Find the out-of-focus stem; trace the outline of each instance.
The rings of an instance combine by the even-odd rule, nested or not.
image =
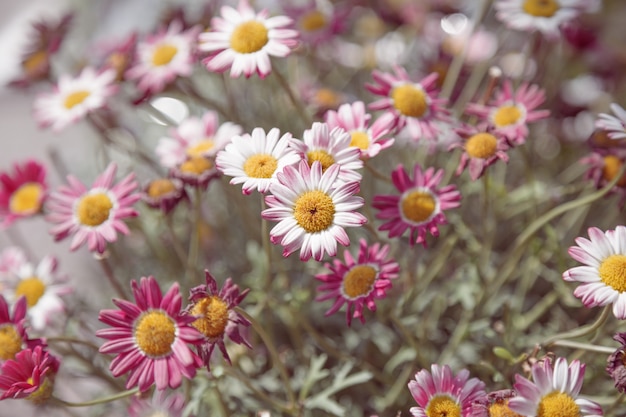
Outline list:
[[[597,330],[605,323],[607,319],[610,314],[612,306],[610,304],[605,306],[598,318],[595,322],[587,326],[578,328],[570,331],[557,334],[552,336],[545,340],[542,344],[544,346],[550,346],[555,342],[560,340],[576,338],[585,336],[591,334]]]
[[[71,402],[65,401],[55,397],[52,397],[52,400],[57,403],[69,407],[86,407],[106,403],[115,401],[119,399],[125,398],[133,395],[139,392],[139,388],[133,388],[135,389],[125,391],[117,394],[106,397],[104,397],[90,401],[78,403]]]
[[[124,299],[128,299],[128,296],[125,290],[117,279],[114,273],[112,266],[111,266],[107,256],[97,258],[110,284],[118,296]]]
[[[312,120],[310,116],[306,112],[303,106],[301,101],[297,99],[293,90],[285,78],[278,70],[271,71],[275,76],[281,86],[285,91],[300,117],[306,126],[311,126]]]

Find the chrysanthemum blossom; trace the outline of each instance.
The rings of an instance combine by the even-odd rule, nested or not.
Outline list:
[[[170,170],[170,176],[180,179],[185,184],[189,186],[204,189],[208,186],[211,181],[219,177],[221,173],[217,168],[215,164],[214,158],[210,158],[202,156],[193,156],[188,158],[183,162]]]
[[[363,162],[360,158],[361,152],[360,148],[351,145],[351,135],[342,128],[338,127],[331,130],[329,126],[325,123],[315,122],[310,129],[304,131],[302,140],[296,139],[291,139],[290,143],[290,147],[296,151],[310,166],[315,161],[319,162],[324,173],[332,164],[337,164],[341,168],[339,173],[338,180],[343,182],[360,181],[362,177],[358,170],[363,167]]]
[[[509,149],[508,141],[503,135],[488,128],[489,127],[481,125],[477,126],[466,126],[456,129],[458,134],[463,140],[452,143],[448,149],[463,148],[463,153],[456,171],[456,175],[460,175],[469,166],[469,173],[472,180],[476,180],[483,175],[488,167],[500,160],[508,162],[508,155],[506,151]]]
[[[60,363],[58,359],[45,350],[43,346],[37,346],[32,349],[25,349],[18,353],[14,358],[3,363],[0,372],[0,400],[9,399],[19,399],[24,398],[36,404],[41,404],[47,401],[52,394],[54,383],[54,379],[59,369]]]
[[[26,348],[36,346],[40,341],[39,339],[29,340],[26,333],[25,324],[26,311],[27,307],[26,299],[22,297],[13,304],[13,314],[11,315],[8,302],[3,295],[0,295],[0,364],[7,360],[15,358],[16,354]]]
[[[337,127],[344,129],[351,136],[350,146],[359,148],[361,152],[361,158],[370,158],[376,156],[380,151],[389,147],[394,143],[394,138],[387,137],[395,127],[396,119],[391,113],[385,113],[380,117],[369,127],[371,115],[366,113],[364,102],[358,101],[351,104],[342,104],[337,111],[329,110],[325,115],[325,121],[331,130]]]
[[[519,375],[515,376],[516,382],[514,386],[517,395],[508,402],[511,410],[524,416],[597,417],[603,415],[602,408],[595,402],[578,397],[582,387],[585,370],[585,365],[576,360],[568,365],[567,359],[559,357],[554,363],[548,358],[541,362],[533,364],[532,369],[533,382]]]
[[[504,135],[512,144],[519,145],[524,144],[529,132],[527,124],[548,117],[550,110],[536,110],[545,100],[545,91],[535,84],[524,83],[514,90],[511,80],[506,80],[501,89],[496,92],[494,98],[486,105],[475,103],[469,103],[465,111],[469,114],[478,116],[484,121],[488,123],[495,133]]]
[[[54,131],[60,131],[69,125],[76,122],[89,113],[106,106],[108,99],[117,92],[118,87],[115,83],[116,73],[113,69],[108,69],[98,73],[94,68],[85,67],[78,77],[73,78],[65,74],[61,75],[52,92],[40,94],[34,101],[34,116],[40,127],[49,127]]]
[[[626,138],[626,110],[617,103],[613,103],[609,106],[615,116],[604,113],[599,114],[595,126],[608,132],[609,139],[622,139]]]
[[[169,394],[165,391],[155,390],[151,397],[145,398],[133,396],[130,404],[128,408],[128,413],[129,417],[182,417],[185,404],[185,399],[183,394],[179,392]]]
[[[356,260],[348,250],[344,251],[345,263],[338,259],[334,259],[332,264],[327,262],[324,267],[332,272],[325,274],[317,274],[315,278],[323,282],[318,288],[318,292],[323,293],[317,297],[315,301],[323,301],[331,299],[335,299],[334,303],[325,314],[328,316],[338,311],[343,305],[347,303],[346,314],[347,323],[350,327],[352,318],[358,318],[364,324],[363,309],[365,305],[372,311],[376,310],[375,300],[384,298],[392,285],[391,280],[397,278],[399,270],[399,264],[389,257],[389,245],[382,246],[378,243],[368,246],[366,239],[361,239],[359,243],[359,250]]]
[[[461,370],[455,377],[448,365],[441,366],[433,364],[430,372],[422,368],[415,376],[415,380],[411,380],[408,385],[411,394],[419,406],[410,408],[411,414],[416,417],[437,417],[448,416],[471,417],[472,403],[486,396],[484,383],[476,378],[469,378],[469,370]]]
[[[141,391],[145,391],[155,384],[157,389],[176,388],[181,384],[183,376],[192,379],[201,363],[200,358],[192,352],[188,344],[196,345],[202,341],[203,337],[191,324],[195,318],[184,314],[181,310],[182,301],[178,283],[174,283],[164,296],[156,280],[151,276],[141,278],[140,282],[130,281],[135,304],[125,300],[117,299],[112,300],[120,310],[102,310],[99,315],[99,320],[112,327],[96,331],[96,335],[109,340],[100,347],[101,353],[118,355],[110,363],[110,369],[115,378],[128,372],[127,389],[138,386]]]
[[[271,195],[266,196],[265,200],[269,208],[262,212],[263,219],[278,222],[270,232],[271,243],[283,245],[283,256],[287,256],[300,248],[300,260],[307,261],[312,257],[320,262],[326,252],[330,256],[336,256],[338,242],[345,246],[349,246],[350,240],[344,227],[359,227],[367,222],[366,218],[355,210],[363,206],[365,200],[355,195],[359,190],[359,182],[336,183],[341,167],[335,163],[322,173],[322,164],[315,160],[311,166],[304,160],[299,163],[298,167],[286,166],[283,171],[277,175],[278,182],[270,185]]]
[[[249,348],[253,348],[240,332],[241,329],[250,326],[250,322],[238,312],[234,310],[248,294],[249,290],[240,291],[239,287],[232,283],[231,277],[227,279],[219,290],[216,280],[209,272],[205,271],[206,283],[190,289],[190,303],[186,309],[186,313],[196,319],[190,324],[203,334],[205,338],[197,347],[198,352],[208,370],[210,366],[210,358],[216,345],[228,363],[231,362],[224,343],[226,337],[235,343],[244,345]]]
[[[195,117],[186,118],[177,127],[170,130],[169,135],[160,139],[156,149],[156,153],[162,165],[167,168],[175,168],[189,158],[196,157],[212,158],[228,144],[234,136],[240,135],[242,131],[241,126],[230,122],[219,123],[217,112],[208,111],[201,118]]]
[[[173,21],[166,30],[165,27],[157,33],[148,37],[137,45],[136,62],[125,72],[125,77],[130,80],[134,80],[137,84],[137,88],[144,94],[154,94],[162,91],[179,76],[188,76],[192,73],[195,60],[195,44],[200,28],[195,26],[185,31],[180,21]]]
[[[626,160],[626,150],[622,149],[608,149],[594,152],[580,160],[581,163],[588,165],[588,169],[585,175],[586,179],[593,181],[595,187],[599,189],[605,187],[618,176]],[[619,196],[619,206],[623,207],[626,202],[626,174],[623,174],[609,192]]]
[[[569,248],[568,252],[573,259],[584,264],[567,270],[562,274],[565,281],[582,283],[574,290],[574,295],[582,300],[583,304],[587,307],[603,306],[612,304],[613,314],[619,319],[626,319],[626,226],[619,225],[616,229],[603,232],[594,226],[588,229],[589,239],[579,237],[575,240],[577,245]]]
[[[626,393],[626,332],[619,332],[614,335],[613,339],[619,343],[620,343],[620,347],[615,350],[615,352],[610,355],[607,360],[606,371],[613,380],[617,390],[622,393]]]
[[[277,174],[283,170],[285,166],[297,164],[302,158],[288,145],[292,137],[291,133],[285,133],[281,136],[278,128],[273,128],[267,133],[261,128],[254,128],[251,135],[245,134],[241,136],[234,136],[224,150],[219,152],[216,159],[217,168],[224,174],[232,177],[230,184],[242,184],[242,193],[248,195],[255,190],[261,193],[266,193],[272,183],[276,182]]]
[[[44,165],[35,160],[27,160],[22,163],[15,163],[13,167],[13,172],[0,172],[0,228],[4,228],[9,226],[18,219],[35,215],[40,213],[47,194],[46,171]]]
[[[497,0],[494,4],[496,11],[496,17],[506,25],[512,29],[529,32],[538,31],[542,32],[547,38],[559,38],[561,25],[574,19],[583,11],[588,0]]]
[[[130,174],[115,185],[114,180],[117,167],[116,163],[111,163],[102,174],[97,177],[91,188],[87,188],[77,179],[71,175],[66,178],[70,186],[61,186],[49,198],[46,207],[49,212],[47,219],[52,223],[56,224],[50,231],[57,242],[73,234],[70,250],[75,250],[86,242],[90,251],[101,254],[105,251],[107,242],[115,242],[117,238],[117,232],[128,234],[129,230],[123,220],[127,218],[137,216],[138,212],[132,207],[142,196],[135,192],[137,185],[134,174]]]
[[[426,232],[434,236],[439,236],[438,226],[447,223],[444,211],[459,206],[461,195],[453,184],[438,188],[444,173],[442,169],[436,171],[432,167],[423,171],[420,165],[416,164],[413,169],[413,177],[412,179],[401,164],[392,173],[392,182],[400,193],[399,195],[374,195],[372,206],[380,211],[375,216],[385,222],[378,229],[382,231],[389,231],[389,238],[402,236],[406,230],[410,230],[409,242],[411,246],[420,243],[426,246]]]
[[[143,201],[150,207],[162,210],[166,214],[173,210],[180,201],[189,198],[185,190],[183,181],[176,178],[158,178],[151,181],[144,186],[141,196]]]
[[[418,141],[422,138],[435,141],[440,130],[437,123],[450,121],[449,112],[445,107],[447,100],[438,96],[439,92],[436,84],[438,73],[431,73],[418,82],[412,81],[405,70],[398,66],[394,66],[394,74],[375,71],[371,74],[376,84],[365,84],[366,89],[376,95],[385,97],[369,104],[369,108],[373,110],[381,110],[391,113],[396,119],[396,126],[398,130],[405,128],[407,132],[413,141]]]
[[[330,41],[338,34],[343,31],[346,25],[347,17],[350,12],[350,8],[330,4],[332,3],[321,3],[314,0],[308,0],[301,5],[291,6],[286,4],[284,8],[287,15],[292,18],[299,33],[301,42],[315,46]]]
[[[244,74],[247,78],[257,73],[262,79],[271,72],[271,65],[270,56],[286,57],[297,44],[298,31],[286,28],[292,24],[292,19],[286,16],[277,16],[269,17],[267,9],[256,13],[246,0],[240,0],[237,9],[227,6],[221,6],[221,17],[214,17],[211,21],[211,31],[200,33],[199,38],[199,50],[211,53],[203,62],[208,70],[214,72],[223,72],[230,68],[230,76],[234,78]]]

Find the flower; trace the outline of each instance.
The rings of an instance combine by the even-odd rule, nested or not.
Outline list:
[[[229,143],[233,137],[242,134],[242,127],[228,121],[218,125],[218,114],[212,111],[207,111],[201,119],[197,117],[190,117],[184,120],[175,128],[170,130],[170,137],[164,137],[159,140],[156,151],[162,165],[167,168],[175,168],[189,158],[196,157],[212,158]]]
[[[39,162],[30,158],[22,163],[15,163],[13,167],[13,173],[4,172],[0,173],[0,227],[5,228],[9,226],[18,219],[32,216],[40,212],[47,194],[46,173],[45,167]]]
[[[109,366],[114,377],[130,372],[125,388],[138,386],[141,391],[146,391],[154,382],[158,390],[180,387],[182,376],[190,379],[195,376],[196,370],[201,364],[200,360],[191,350],[187,344],[199,344],[204,338],[195,328],[190,327],[195,318],[184,314],[181,310],[182,298],[179,292],[179,285],[175,282],[163,296],[155,277],[141,277],[139,284],[135,279],[130,282],[136,304],[125,300],[117,299],[112,300],[120,310],[101,310],[98,319],[112,328],[97,330],[96,335],[109,340],[100,347],[99,352],[117,354]]]
[[[142,200],[150,207],[160,209],[166,214],[173,210],[180,201],[184,199],[189,199],[183,183],[180,179],[174,178],[159,178],[149,182],[143,189],[141,196]]]
[[[164,90],[166,86],[180,76],[191,76],[195,59],[195,40],[200,30],[198,26],[185,30],[179,21],[174,21],[166,29],[164,28],[157,33],[148,37],[137,45],[136,61],[125,73],[125,77],[130,80],[135,80],[140,91],[147,95],[158,93]]]
[[[626,363],[625,359],[626,339],[626,333],[622,332],[619,332],[614,335],[613,339],[622,345],[613,353],[608,357],[607,362],[606,371],[613,380],[616,388],[619,392],[624,393],[626,392]]]
[[[0,253],[0,284],[2,283],[7,276],[11,275],[24,264],[28,262],[27,257],[23,249],[19,247],[15,246],[11,246],[4,249]],[[0,285],[0,292],[2,290],[2,286]]]
[[[577,17],[584,8],[586,0],[497,0],[494,5],[497,18],[511,28],[518,30],[530,32],[536,30],[541,31],[547,38],[555,38],[559,36],[561,25],[570,21]]]
[[[24,326],[27,306],[26,299],[23,297],[17,300],[13,306],[13,316],[12,318],[9,309],[9,305],[3,295],[0,295],[0,364],[7,360],[14,359],[19,352],[26,348],[34,348],[35,346],[44,343],[39,339],[29,339]]]
[[[58,359],[45,350],[43,346],[36,346],[32,349],[21,350],[14,358],[3,363],[0,372],[0,390],[3,391],[0,395],[0,400],[9,398],[16,399],[24,398],[29,400],[36,404],[42,404],[51,397],[53,389],[54,378],[59,369],[60,364]]]
[[[86,188],[80,181],[71,175],[66,178],[70,186],[60,186],[57,191],[51,195],[46,207],[50,212],[47,218],[51,222],[57,224],[49,232],[55,236],[56,242],[74,234],[70,248],[73,252],[86,241],[90,251],[101,254],[105,252],[107,242],[116,242],[118,232],[128,235],[129,229],[122,220],[129,217],[137,216],[138,212],[133,209],[132,205],[142,197],[139,193],[133,193],[137,187],[133,172],[113,186],[113,182],[117,167],[116,163],[110,163],[104,172],[97,177],[90,189]]]
[[[515,378],[516,382],[514,386],[518,395],[509,400],[509,409],[524,416],[553,416],[557,415],[563,417],[594,417],[603,415],[601,407],[595,402],[578,397],[583,381],[586,366],[575,359],[569,366],[565,358],[559,357],[554,364],[554,369],[550,359],[546,359],[541,363],[535,363],[532,367],[533,382],[517,374]]]
[[[270,56],[286,57],[297,44],[296,38],[299,34],[294,30],[286,29],[292,22],[291,18],[284,16],[268,17],[267,9],[256,13],[246,0],[240,0],[237,9],[227,6],[221,6],[221,17],[215,17],[211,19],[211,26],[214,31],[204,32],[199,35],[199,50],[211,53],[203,62],[208,70],[212,72],[223,72],[230,68],[230,77],[239,77],[242,73],[248,78],[256,72],[262,79],[271,72]]]
[[[233,342],[252,348],[248,341],[241,335],[240,328],[250,326],[250,322],[241,314],[234,310],[243,300],[247,296],[249,289],[240,292],[238,286],[232,283],[231,278],[227,278],[222,288],[218,290],[217,282],[209,272],[205,270],[206,283],[190,289],[190,303],[186,309],[186,313],[196,319],[190,324],[204,335],[204,341],[197,346],[198,353],[208,370],[210,359],[215,346],[217,345],[228,363],[232,363],[225,347],[224,340],[226,336]]]
[[[345,264],[337,259],[325,264],[325,268],[329,269],[332,273],[324,274],[318,274],[314,277],[323,282],[318,288],[318,292],[324,293],[317,297],[315,301],[323,301],[334,298],[335,302],[325,314],[327,316],[337,312],[343,305],[347,303],[346,316],[348,326],[350,326],[352,318],[359,318],[364,324],[363,308],[366,304],[371,311],[376,311],[375,299],[380,299],[386,297],[386,291],[392,287],[391,280],[398,276],[399,264],[392,259],[386,259],[389,254],[389,245],[381,246],[378,242],[369,247],[365,239],[360,239],[359,244],[359,250],[356,261],[348,250],[344,251]]]
[[[270,232],[270,241],[275,244],[280,243],[283,247],[283,256],[287,256],[300,248],[300,259],[306,261],[312,257],[320,262],[326,252],[330,256],[336,256],[338,242],[345,246],[351,242],[343,227],[358,227],[368,221],[363,215],[353,211],[363,206],[365,200],[353,195],[359,191],[359,182],[354,182],[334,184],[340,172],[340,165],[332,164],[323,174],[320,161],[314,161],[311,167],[304,160],[299,163],[298,167],[286,166],[282,173],[277,174],[278,183],[270,184],[271,195],[265,196],[265,202],[270,207],[262,212],[263,219],[279,222]]]
[[[373,110],[385,110],[395,117],[398,130],[405,128],[413,141],[417,141],[422,138],[435,141],[439,131],[438,122],[448,122],[450,113],[445,109],[446,100],[438,97],[438,90],[436,84],[438,74],[433,72],[417,83],[411,80],[405,70],[398,66],[394,66],[395,75],[374,71],[372,75],[376,84],[365,84],[366,89],[374,94],[385,97],[369,104],[369,108]]]
[[[170,171],[170,175],[183,181],[184,184],[194,187],[198,187],[203,189],[207,187],[211,180],[218,178],[220,176],[220,172],[215,165],[213,159],[201,156],[195,156],[189,158]]]
[[[515,397],[516,394],[514,390],[506,389],[488,393],[486,397],[481,397],[473,402],[470,415],[473,417],[525,417],[512,411],[508,405],[511,398]]]
[[[182,417],[185,404],[185,399],[183,393],[172,393],[169,395],[164,391],[155,390],[150,399],[136,396],[132,397],[131,403],[128,408],[128,413],[129,417],[146,417],[150,416],[157,417]]]
[[[309,0],[300,5],[293,6],[285,5],[284,11],[292,18],[299,33],[302,42],[316,46],[328,41],[344,30],[346,21],[351,9],[344,7],[338,7],[328,3],[321,5],[314,0]]]
[[[325,115],[325,121],[331,130],[337,127],[340,127],[350,134],[351,139],[350,146],[359,148],[361,152],[361,158],[370,158],[376,156],[380,151],[393,145],[394,139],[385,137],[391,132],[395,125],[395,117],[389,113],[386,113],[380,117],[369,127],[371,115],[366,113],[364,104],[361,100],[350,104],[342,104],[337,111],[329,110]]]
[[[577,261],[585,264],[567,270],[563,274],[563,280],[571,282],[582,282],[574,291],[575,296],[581,299],[585,307],[604,306],[613,303],[613,314],[619,319],[626,319],[626,226],[619,225],[615,230],[609,230],[603,233],[600,229],[593,227],[588,229],[589,239],[579,237],[575,240],[578,246],[573,246],[568,249],[569,255]]]
[[[361,152],[359,148],[351,146],[351,137],[346,131],[341,128],[335,128],[331,130],[326,123],[314,122],[311,129],[305,130],[303,134],[303,140],[292,139],[289,146],[304,158],[310,166],[315,161],[319,162],[324,173],[331,165],[336,164],[340,166],[338,180],[342,182],[360,181],[362,177],[356,170],[363,168],[363,162],[360,158]]]
[[[626,110],[616,103],[612,103],[610,106],[611,110],[615,116],[604,113],[599,114],[598,119],[595,124],[596,127],[608,131],[608,136],[612,139],[622,139],[626,138]]]
[[[473,402],[485,396],[484,383],[476,378],[469,379],[469,370],[461,370],[455,377],[448,365],[441,366],[433,364],[430,372],[422,368],[415,376],[415,380],[411,380],[408,385],[411,394],[419,406],[410,408],[411,415],[418,417],[434,417],[449,416],[470,417]]]
[[[459,165],[456,171],[456,175],[460,175],[469,164],[469,173],[472,180],[476,180],[484,174],[487,168],[499,160],[508,161],[508,156],[506,152],[509,148],[506,138],[501,134],[489,129],[482,125],[476,126],[471,126],[467,125],[456,130],[459,135],[464,139],[464,142],[456,142],[451,144],[448,149],[461,148],[464,150],[460,160]]]
[[[616,178],[622,168],[626,158],[626,150],[622,149],[607,149],[591,153],[590,155],[581,159],[580,162],[590,166],[585,174],[585,178],[592,181],[597,189],[603,188]],[[611,188],[610,192],[620,196],[619,206],[622,207],[626,201],[626,174],[623,174],[621,178],[617,180],[617,183]]]
[[[113,69],[116,73],[116,81],[120,82],[125,80],[125,74],[132,64],[136,53],[138,36],[136,32],[132,32],[120,40],[116,40],[105,45],[101,54],[103,63],[102,64],[103,67]]]
[[[492,127],[494,133],[503,135],[514,144],[519,145],[524,143],[529,133],[527,123],[532,122],[548,117],[550,110],[534,110],[545,101],[545,93],[539,86],[523,83],[514,91],[510,80],[506,80],[501,90],[497,91],[494,98],[490,100],[489,106],[476,103],[469,103],[465,111],[469,114],[479,116]]]
[[[426,247],[426,231],[430,232],[434,237],[439,235],[438,225],[447,223],[444,210],[459,207],[461,196],[454,185],[448,185],[441,188],[437,188],[444,174],[442,169],[435,171],[433,167],[423,171],[420,165],[416,164],[413,169],[413,179],[410,178],[401,163],[392,173],[392,181],[401,195],[374,195],[372,206],[379,210],[375,217],[386,221],[378,230],[389,230],[389,238],[400,236],[408,229],[410,230],[409,244],[412,246],[417,243],[421,243]]]
[[[272,183],[276,182],[276,176],[285,166],[294,164],[302,159],[288,146],[292,137],[291,133],[285,133],[279,138],[280,132],[278,128],[273,128],[266,134],[263,128],[255,128],[252,133],[234,137],[224,150],[219,152],[216,159],[217,168],[224,174],[233,177],[229,184],[236,184],[243,183],[242,190],[243,194],[250,195],[255,189],[261,193],[266,193]]]
[[[82,118],[89,113],[105,106],[108,99],[117,92],[118,88],[114,83],[117,74],[111,68],[98,73],[95,69],[86,66],[77,78],[73,78],[64,74],[60,77],[52,92],[40,94],[34,101],[34,116],[41,127],[51,127],[53,131],[59,131]]]

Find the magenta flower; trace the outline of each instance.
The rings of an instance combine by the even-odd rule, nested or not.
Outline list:
[[[47,195],[46,170],[42,164],[34,160],[27,160],[22,163],[15,163],[13,167],[13,173],[0,172],[0,228],[5,228],[9,226],[18,219],[35,215],[40,212]]]
[[[27,309],[27,302],[25,297],[20,297],[13,306],[13,313],[11,317],[9,306],[3,295],[0,295],[0,364],[8,360],[14,359],[19,352],[25,349],[33,349],[39,345],[46,345],[42,339],[29,339],[25,326],[25,320]]]
[[[54,378],[60,366],[59,360],[44,350],[44,347],[39,345],[31,349],[25,349],[18,353],[15,358],[7,361],[3,363],[0,372],[0,401],[9,398],[16,399],[25,398],[37,404],[45,402],[51,395],[53,390]]]
[[[143,187],[141,197],[144,202],[150,207],[161,210],[166,214],[167,214],[176,207],[181,200],[188,200],[188,196],[182,180],[175,178],[159,178],[149,182]]]
[[[448,149],[462,148],[464,152],[461,156],[458,168],[455,175],[460,175],[468,165],[471,180],[476,180],[482,176],[488,167],[500,160],[508,162],[508,155],[506,152],[509,148],[508,141],[503,135],[487,129],[485,125],[477,126],[467,126],[457,129],[457,133],[463,138],[463,142],[457,142],[450,145]]]

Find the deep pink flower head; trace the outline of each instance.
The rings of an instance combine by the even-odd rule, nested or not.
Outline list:
[[[41,210],[47,194],[46,171],[44,165],[35,160],[30,159],[20,163],[15,163],[13,167],[13,173],[0,172],[0,229],[8,227],[17,220],[24,217],[29,217],[38,214]]]
[[[0,400],[11,398],[15,399],[24,398],[38,404],[45,402],[51,396],[53,389],[54,378],[59,368],[60,364],[59,360],[45,351],[43,346],[37,346],[32,349],[26,349],[20,352],[16,355],[15,359],[9,360],[3,363],[0,372]]]
[[[0,364],[8,360],[14,359],[19,352],[25,349],[32,349],[39,345],[45,346],[45,342],[41,339],[30,339],[27,334],[25,325],[26,325],[25,319],[27,310],[27,302],[25,297],[20,297],[13,306],[13,314],[11,315],[8,304],[4,296],[0,295]]]

